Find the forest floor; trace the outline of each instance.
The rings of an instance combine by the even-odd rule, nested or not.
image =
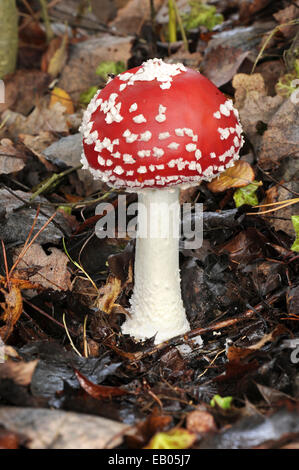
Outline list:
[[[5,78],[5,102],[0,105],[0,361],[0,448],[239,449],[299,448],[299,215],[298,153],[299,71],[298,0],[216,0],[209,2],[223,18],[210,9],[201,20],[201,24],[185,23],[188,51],[178,29],[178,40],[170,46],[167,40],[167,2],[153,2],[157,12],[150,17],[150,1],[91,2],[69,0],[48,2],[52,39],[45,34],[39,2],[19,1],[19,52],[16,72]],[[156,346],[152,339],[139,344],[121,332],[133,287],[134,242],[125,232],[122,237],[100,239],[95,234],[98,202],[108,202],[117,212],[121,191],[111,189],[80,168],[81,137],[78,131],[86,105],[98,87],[104,87],[107,74],[133,67],[154,56],[173,63],[180,62],[203,73],[232,100],[239,111],[245,141],[240,160],[223,178],[182,191],[181,202],[203,203],[203,247],[180,252],[182,296],[191,328],[189,333]],[[177,7],[184,14],[187,2],[177,0]],[[130,192],[125,203],[135,202],[137,196]]]

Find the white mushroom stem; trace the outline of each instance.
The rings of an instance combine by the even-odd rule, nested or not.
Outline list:
[[[136,243],[134,278],[134,290],[130,301],[131,305],[130,314],[122,326],[122,332],[130,335],[139,341],[155,336],[155,345],[159,343],[186,332],[190,329],[186,316],[181,295],[179,261],[180,210],[179,199],[179,187],[169,189],[143,189],[138,192],[138,229]]]

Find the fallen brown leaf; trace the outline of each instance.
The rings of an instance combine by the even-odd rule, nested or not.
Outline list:
[[[213,192],[221,192],[231,188],[237,188],[241,187],[246,186],[254,180],[255,176],[254,172],[249,163],[245,162],[247,161],[238,160],[233,167],[229,168],[217,178],[216,178],[208,184],[208,188]]]
[[[69,261],[68,257],[61,251],[55,247],[50,248],[51,254],[47,255],[43,249],[39,244],[35,243],[26,251],[19,263],[15,277],[22,277],[22,279],[26,278],[33,283],[37,283],[45,288],[50,288],[56,290],[71,290],[72,286],[71,281],[71,275],[67,268],[67,265]],[[22,247],[18,247],[14,254],[14,262],[22,251]],[[29,268],[36,268],[34,275],[30,272]]]
[[[50,43],[48,48],[45,54],[43,55],[41,65],[42,70],[50,74],[54,79],[60,73],[67,60],[67,48],[68,38],[67,33],[62,37],[57,37],[53,39]]]
[[[110,398],[113,396],[120,396],[130,393],[118,387],[114,387],[99,385],[93,383],[77,370],[75,368],[75,373],[80,385],[85,391],[87,393],[94,398],[100,400],[106,398]]]
[[[1,365],[0,370],[0,379],[4,379],[7,378],[12,379],[15,383],[19,385],[26,386],[30,385],[33,374],[38,363],[38,360],[33,360],[28,362],[7,360]]]
[[[187,430],[200,434],[211,432],[215,432],[217,429],[215,421],[213,415],[206,411],[202,410],[195,410],[187,414],[186,423]]]
[[[3,313],[0,319],[5,322],[4,326],[0,328],[0,336],[4,341],[9,337],[13,330],[14,326],[17,322],[22,314],[23,308],[23,304],[21,290],[16,286],[12,286],[9,292],[2,290],[4,296],[5,302],[0,303],[0,307],[3,309]]]
[[[116,300],[120,294],[122,289],[121,280],[114,276],[110,275],[107,280],[106,285],[99,289],[99,297],[97,301],[97,308],[109,314],[112,310],[115,305]]]
[[[25,165],[26,156],[17,149],[9,139],[2,139],[0,143],[0,174],[7,174],[19,171],[23,169]]]

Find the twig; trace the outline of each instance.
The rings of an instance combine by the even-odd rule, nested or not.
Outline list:
[[[58,183],[58,181],[69,174],[82,168],[82,164],[81,164],[74,167],[68,169],[60,173],[55,173],[43,184],[34,192],[30,198],[30,202],[34,200],[37,196],[41,194],[47,190],[53,185]]]
[[[277,25],[269,34],[269,35],[263,45],[255,61],[251,71],[251,74],[253,74],[255,69],[258,62],[261,58],[265,49],[272,38],[281,28],[286,26],[298,24],[299,23],[299,19],[295,19],[291,21],[283,24]]]
[[[86,327],[87,323],[88,315],[85,315],[83,327],[83,337],[84,353],[84,357],[88,357],[88,345],[86,335]]]
[[[42,16],[44,21],[46,33],[47,40],[48,44],[52,39],[54,36],[54,35],[49,18],[48,12],[48,8],[46,0],[40,0],[40,3],[42,11]]]
[[[257,164],[257,168],[267,177],[275,183],[281,187],[285,189],[289,192],[295,195],[295,196],[299,196],[299,193],[289,188],[277,180],[271,175],[264,170],[258,165]]]
[[[177,38],[176,29],[176,13],[174,5],[175,1],[176,0],[168,0],[168,15],[169,19],[168,22],[168,26],[169,42],[171,43],[176,42]]]
[[[81,353],[78,351],[73,342],[68,330],[65,319],[65,313],[63,313],[63,322],[65,330],[71,345],[75,352],[81,357],[82,357]]]
[[[24,298],[23,297],[23,302],[27,304],[34,309],[44,316],[46,317],[55,323],[60,327],[63,329],[65,329],[64,325],[60,322],[44,311],[32,303],[28,300]],[[75,336],[78,334],[71,329],[68,330]]]
[[[34,21],[37,21],[36,13],[35,13],[30,5],[27,0],[22,0],[22,4],[23,3],[30,14]]]
[[[293,198],[295,199],[290,199],[286,201],[282,201],[266,204],[255,206],[255,208],[267,207],[271,207],[271,209],[259,212],[253,212],[255,213],[249,212],[245,214],[250,215],[262,215],[268,213],[274,212],[294,204],[299,203],[299,198]],[[272,207],[274,206],[280,206],[278,207]]]
[[[180,30],[184,45],[186,51],[187,53],[189,49],[188,45],[188,41],[184,28],[182,20],[180,15],[179,10],[176,3],[176,0],[173,0],[174,8],[176,16],[176,17]]]
[[[8,187],[4,188],[16,198],[20,200],[24,205],[24,207],[35,205],[36,205],[36,203],[31,203],[20,196],[16,194]],[[56,204],[49,203],[45,203],[42,202],[38,203],[38,209],[41,205],[54,207],[58,207],[62,204],[60,203],[54,203]],[[63,227],[61,227],[53,218],[52,222],[66,237],[67,235],[67,234]],[[46,217],[49,217],[49,215],[40,209],[39,209],[40,213]]]
[[[264,301],[252,308],[247,310],[240,316],[222,321],[203,328],[196,328],[183,335],[177,336],[168,341],[159,344],[147,350],[134,353],[126,353],[120,350],[116,347],[106,342],[107,346],[132,361],[138,361],[144,358],[162,350],[170,346],[176,346],[194,337],[205,334],[235,325],[245,320],[249,319],[265,308]],[[286,290],[286,288],[283,288],[271,296],[267,301],[266,307],[277,301]]]
[[[5,270],[7,282],[7,286],[9,292],[10,290],[10,281],[8,268],[6,252],[5,246],[3,241],[1,238],[1,240],[3,255]]]

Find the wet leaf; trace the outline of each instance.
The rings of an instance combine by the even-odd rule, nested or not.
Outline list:
[[[56,248],[50,248],[50,254],[46,254],[42,247],[37,243],[33,243],[22,257],[18,265],[18,277],[27,278],[33,283],[37,283],[41,286],[57,290],[71,290],[72,286],[71,281],[71,274],[68,270],[67,266],[69,261],[67,256],[61,251]],[[14,262],[20,254],[22,249],[22,246],[15,251]],[[27,270],[30,268],[36,268],[34,274]]]
[[[94,398],[99,400],[116,396],[121,396],[130,393],[118,387],[113,387],[101,385],[97,385],[93,383],[77,370],[75,370],[76,376],[82,388],[90,395]]]
[[[211,399],[210,404],[213,407],[218,406],[224,410],[226,410],[230,409],[232,403],[233,397],[229,396],[223,397],[217,394]]]
[[[137,424],[137,428],[135,433],[130,435],[126,436],[126,442],[130,448],[143,448],[153,435],[164,430],[169,426],[172,421],[172,417],[168,415],[164,415],[159,413],[158,408],[154,408],[153,412],[149,415],[147,419]]]
[[[176,428],[166,432],[161,432],[156,434],[144,448],[145,449],[186,449],[191,447],[196,440],[196,434],[182,428]]]
[[[240,233],[230,240],[220,248],[219,252],[222,253],[228,252],[231,260],[238,263],[248,263],[253,260],[257,258],[262,257],[266,255],[267,243],[267,238],[259,231],[252,227],[249,228],[240,232]]]
[[[249,185],[243,187],[236,190],[233,197],[237,208],[245,204],[247,204],[253,206],[257,205],[259,201],[256,192],[261,185],[264,184],[260,181],[254,181],[254,182],[249,184]]]
[[[254,172],[250,165],[246,161],[238,160],[233,167],[229,168],[217,178],[208,184],[208,188],[213,192],[221,192],[231,188],[239,188],[247,185],[254,180]]]

